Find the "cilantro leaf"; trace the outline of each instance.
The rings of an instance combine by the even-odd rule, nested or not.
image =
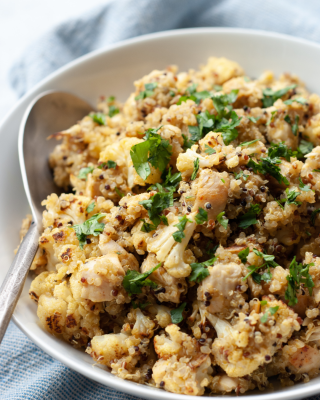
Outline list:
[[[143,86],[145,86],[145,90],[140,92],[135,98],[135,100],[141,100],[147,98],[145,97],[150,97],[154,94],[154,90],[158,85],[158,83],[154,82],[150,83],[148,83]]]
[[[91,202],[93,203],[89,204],[86,210],[87,213],[90,213],[92,210],[93,212],[93,210],[95,206],[95,202]]]
[[[302,154],[303,156],[309,153],[313,150],[314,147],[313,143],[307,141],[302,139],[300,142],[298,149]]]
[[[179,307],[175,309],[170,311],[172,323],[174,324],[178,324],[178,323],[182,322],[183,318],[183,312],[185,308],[187,303],[185,302],[183,302]]]
[[[196,160],[194,160],[194,169],[193,171],[190,179],[193,180],[195,180],[196,179],[199,168],[199,158],[196,158]]]
[[[266,266],[274,268],[279,265],[274,261],[275,257],[276,256],[266,254],[259,251],[255,248],[254,247],[253,252],[260,257],[265,261],[265,265],[268,265]]]
[[[181,243],[182,239],[185,238],[184,230],[186,226],[187,222],[192,222],[192,221],[188,219],[186,215],[185,215],[181,217],[178,217],[179,221],[179,223],[173,226],[178,228],[179,229],[172,234],[172,235],[175,241]]]
[[[280,306],[276,306],[274,307],[270,307],[268,311],[260,318],[260,320],[262,323],[266,323],[268,319],[269,313],[272,316],[273,315],[278,311],[279,307]]]
[[[176,173],[172,175],[171,172],[171,167],[167,170],[169,171],[164,171],[161,177],[164,181],[162,185],[164,188],[170,191],[175,191],[177,186],[180,182],[182,179],[181,172],[176,172]]]
[[[314,283],[312,277],[309,273],[309,268],[315,264],[313,263],[304,265],[296,262],[296,258],[295,256],[290,264],[289,270],[289,274],[286,278],[288,282],[288,285],[285,294],[285,299],[288,300],[288,305],[293,306],[298,303],[297,294],[300,288],[301,283],[305,285],[308,289],[310,296],[312,295],[312,291],[314,286]]]
[[[289,162],[291,157],[298,157],[298,153],[297,151],[293,151],[289,148],[282,142],[280,143],[271,143],[271,144],[268,150],[268,155],[270,159],[275,159],[279,157],[283,157]]]
[[[86,243],[86,237],[89,235],[97,236],[101,233],[103,232],[105,224],[103,223],[99,223],[98,221],[105,216],[105,214],[99,213],[94,215],[83,223],[81,224],[76,224],[71,227],[70,228],[75,230],[76,236],[79,241],[79,246],[83,251],[83,247]]]
[[[258,223],[258,220],[256,219],[257,215],[261,212],[261,207],[257,204],[251,204],[250,208],[248,212],[242,215],[237,219],[239,229],[240,228],[247,229],[249,226],[254,225]]]
[[[235,173],[235,179],[238,179],[243,178],[244,180],[245,181],[246,181],[249,175],[244,174],[244,173],[242,170],[238,173],[235,172],[234,175]]]
[[[281,174],[281,170],[278,166],[281,162],[280,158],[274,158],[267,157],[260,159],[258,163],[257,163],[251,159],[248,161],[247,166],[252,168],[256,173],[258,172],[264,175],[268,174],[275,178],[279,183],[283,183],[288,186],[289,182],[287,178]]]
[[[306,184],[304,184],[300,176],[299,178],[299,187],[301,190],[306,192],[311,191],[310,187]]]
[[[252,122],[254,123],[258,123],[256,122],[262,117],[257,117],[257,118],[250,116],[246,117]]]
[[[148,215],[150,219],[156,228],[162,221],[166,225],[168,225],[167,218],[159,214],[167,208],[173,205],[173,192],[171,191],[167,192],[161,191],[150,197],[150,199],[141,201],[138,203],[141,205],[148,211]],[[145,229],[149,229],[145,227],[146,222],[144,225]],[[161,188],[161,185],[158,186]]]
[[[96,123],[100,125],[106,125],[106,115],[100,112],[96,112],[98,113],[90,113],[89,115],[93,120]]]
[[[139,220],[143,222],[142,228],[141,226],[141,230],[142,232],[146,232],[148,233],[155,230],[156,228],[157,227],[153,224],[148,223],[144,220],[146,219],[141,219]]]
[[[161,138],[161,137],[157,132],[160,128],[155,129],[149,129],[146,131],[145,140],[144,142],[134,145],[130,150],[130,154],[134,167],[139,175],[145,181],[151,172],[149,163],[156,168],[163,172],[170,160],[172,152],[172,147],[169,141]]]
[[[189,277],[189,281],[194,281],[197,283],[199,283],[206,278],[209,274],[207,267],[213,265],[213,264],[217,259],[218,258],[214,257],[202,263],[194,263],[190,264],[192,271]]]
[[[204,209],[200,207],[197,214],[196,213],[195,220],[198,225],[204,224],[203,223],[208,221],[208,212],[204,210]]]
[[[152,288],[156,288],[157,284],[151,280],[147,278],[156,270],[161,266],[161,262],[155,266],[155,267],[148,271],[144,273],[139,273],[138,271],[134,270],[127,270],[125,277],[123,279],[122,284],[127,293],[131,296],[133,294],[138,294],[142,293],[142,292],[141,288],[144,286],[148,286]]]
[[[87,178],[88,174],[93,172],[94,168],[95,167],[84,167],[86,168],[81,168],[78,175],[78,178],[83,180],[87,180]]]
[[[249,247],[247,247],[247,248],[243,250],[238,253],[238,256],[242,263],[245,264],[247,261],[247,257],[249,254]]]
[[[302,97],[298,97],[300,98],[289,99],[283,102],[285,103],[283,104],[290,105],[294,102],[295,102],[305,105],[303,104],[307,104],[307,100]]]
[[[291,127],[292,131],[295,136],[297,135],[298,127],[299,117],[297,114],[295,117],[295,121],[292,125],[292,122],[289,116],[290,115],[286,115],[284,118],[284,119]]]
[[[109,112],[108,114],[111,119],[114,115],[115,115],[119,113],[119,108],[115,107],[117,106],[111,105],[109,107]]]
[[[221,224],[219,225],[223,226],[226,230],[228,225],[229,220],[224,216],[225,214],[224,210],[223,212],[219,213],[217,216],[217,221]]]
[[[299,206],[303,203],[296,201],[296,199],[300,194],[300,192],[296,191],[294,190],[296,189],[290,189],[289,191],[288,187],[285,192],[287,197],[286,203],[289,205],[291,204]]]
[[[257,142],[258,141],[260,140],[258,139],[257,139],[250,141],[241,143],[240,146],[240,147],[247,146],[248,146]]]
[[[110,168],[116,169],[117,166],[116,162],[112,161],[113,160],[108,160],[107,162],[107,166],[110,170]]]
[[[222,86],[220,85],[213,85],[213,88],[214,90],[220,92],[218,91],[222,91]]]
[[[264,89],[263,92],[263,96],[262,101],[264,109],[265,108],[272,106],[276,100],[277,100],[286,94],[297,86],[298,85],[294,84],[279,90],[275,91],[269,88]]]
[[[195,141],[190,139],[184,134],[182,134],[183,139],[184,141],[183,145],[183,149],[186,150],[190,148],[196,143]],[[189,128],[190,130],[190,125]]]
[[[209,155],[211,155],[216,153],[216,150],[206,144],[205,147],[205,153]]]

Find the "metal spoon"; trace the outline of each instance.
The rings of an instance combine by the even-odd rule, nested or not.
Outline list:
[[[25,112],[20,126],[18,143],[19,159],[24,187],[32,213],[33,220],[29,229],[22,242],[0,289],[0,344],[5,333],[23,287],[28,272],[37,250],[39,237],[42,230],[42,213],[44,209],[40,203],[51,193],[61,194],[61,190],[54,183],[48,163],[48,157],[56,144],[54,140],[47,140],[47,136],[68,128],[94,109],[91,105],[74,95],[64,92],[49,91],[39,95],[34,99]]]

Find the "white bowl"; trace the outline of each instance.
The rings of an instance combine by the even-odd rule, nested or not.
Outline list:
[[[0,249],[0,283],[13,258],[13,251],[18,243],[18,234],[21,220],[29,210],[22,184],[18,160],[17,143],[18,128],[24,111],[31,100],[42,91],[53,89],[70,91],[94,104],[100,94],[115,95],[122,101],[133,91],[133,81],[155,69],[161,69],[171,64],[178,65],[180,71],[196,68],[210,56],[222,56],[237,61],[245,70],[248,76],[257,77],[263,70],[270,69],[277,74],[288,71],[297,74],[307,85],[309,90],[320,93],[320,82],[318,75],[320,60],[320,46],[304,40],[278,34],[250,30],[222,28],[201,28],[165,32],[148,35],[125,41],[82,57],[57,71],[39,84],[22,98],[5,119],[0,127],[0,135],[2,142],[0,149],[0,185],[2,192],[0,199],[1,232]],[[36,313],[36,305],[27,297],[31,280],[29,277],[17,306],[13,317],[16,324],[31,340],[48,354],[87,377],[118,390],[140,397],[151,399],[175,399],[188,400],[190,396],[178,395],[119,379],[100,367],[92,367],[93,362],[89,355],[75,349],[45,332],[39,325]],[[273,391],[261,392],[255,391],[242,396],[242,399],[260,400],[293,399],[314,395],[320,392],[320,376],[305,384],[300,384],[287,388],[278,387]],[[216,396],[224,400],[227,396]]]

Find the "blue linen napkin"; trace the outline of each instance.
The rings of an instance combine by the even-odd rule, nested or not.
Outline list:
[[[26,52],[10,71],[10,80],[13,87],[20,96],[49,74],[70,61],[91,51],[121,40],[148,33],[177,28],[215,26],[220,27],[239,27],[281,32],[320,42],[320,2],[313,0],[306,2],[299,0],[270,0],[266,1],[248,0],[117,0],[108,2],[102,7],[97,8],[90,13],[62,24],[46,34],[26,50]],[[97,400],[108,399],[113,400],[134,399],[134,397],[123,394],[92,381],[69,369],[40,350],[12,323],[0,347],[0,399],[13,399],[54,400],[58,399]],[[311,399],[319,399],[318,396]]]

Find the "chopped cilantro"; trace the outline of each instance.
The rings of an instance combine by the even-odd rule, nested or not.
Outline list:
[[[148,223],[144,220],[146,219],[140,219],[143,223],[142,228],[141,226],[141,230],[142,232],[146,232],[148,233],[155,230],[156,228],[157,227],[153,224]]]
[[[320,169],[314,169],[313,172],[320,172]]]
[[[266,323],[268,319],[269,314],[269,312],[271,316],[275,314],[278,311],[279,307],[280,306],[276,306],[274,307],[270,307],[268,311],[260,318],[260,320],[262,323]]]
[[[176,188],[179,183],[182,179],[181,174],[181,172],[176,172],[176,173],[172,175],[171,172],[171,167],[166,171],[164,171],[161,177],[164,181],[164,182],[162,185],[164,188],[170,191],[175,191]]]
[[[221,224],[219,225],[223,226],[226,230],[228,225],[229,220],[224,216],[225,214],[224,210],[223,212],[219,213],[217,216],[217,221]]]
[[[79,246],[83,251],[83,247],[86,243],[86,237],[89,235],[97,236],[101,233],[103,232],[105,224],[103,223],[99,223],[98,221],[105,216],[105,214],[99,213],[94,215],[83,223],[74,225],[70,228],[75,230],[76,236],[79,242]]]
[[[281,162],[280,158],[276,157],[274,158],[267,157],[260,159],[258,163],[257,163],[251,159],[249,161],[247,165],[247,166],[253,168],[254,172],[258,172],[264,175],[268,174],[275,178],[279,183],[283,183],[288,186],[289,182],[286,177],[281,174],[281,170],[278,166]]]
[[[275,91],[274,92],[271,88],[267,88],[263,90],[263,96],[262,101],[264,109],[273,105],[275,101],[279,99],[297,86],[298,85],[294,84],[279,90]]]
[[[235,173],[235,179],[239,179],[243,178],[244,180],[245,181],[246,181],[249,175],[245,174],[244,173],[242,170],[238,173],[235,172],[234,175]]]
[[[100,112],[96,112],[98,113],[90,113],[89,115],[93,120],[96,123],[100,125],[106,125],[106,115]]]
[[[191,281],[195,281],[197,283],[199,283],[206,278],[209,274],[207,267],[213,265],[217,258],[215,257],[214,257],[202,263],[194,263],[190,264],[192,271],[189,277],[190,282]]]
[[[220,85],[213,85],[213,89],[216,91],[222,91],[222,86]]]
[[[135,100],[141,100],[147,98],[145,97],[150,97],[154,94],[154,90],[158,85],[158,83],[154,82],[150,83],[148,83],[143,86],[145,86],[145,90],[140,92],[135,98]]]
[[[92,210],[93,212],[93,210],[95,206],[95,202],[91,202],[93,203],[89,204],[86,210],[87,213],[90,213]]]
[[[195,180],[196,179],[199,168],[199,158],[196,158],[196,160],[194,160],[194,169],[193,171],[190,179],[193,180]]]
[[[112,161],[113,160],[108,160],[106,164],[109,169],[111,168],[116,169],[117,165],[116,162]]]
[[[302,104],[307,104],[307,100],[302,97],[298,97],[300,98],[289,99],[283,102],[285,103],[283,104],[290,105],[294,102],[296,102]]]
[[[307,192],[311,190],[309,186],[303,183],[302,179],[301,178],[300,176],[299,178],[299,188],[303,191]]]
[[[273,122],[277,112],[277,110],[271,112],[271,116],[269,120],[267,121],[266,126],[268,126]]]
[[[115,107],[117,106],[111,105],[109,107],[109,112],[108,114],[111,119],[114,115],[115,115],[119,113],[119,108]]]
[[[195,220],[198,225],[204,224],[203,223],[208,221],[208,212],[204,210],[204,209],[200,207],[197,214],[196,213]]]
[[[130,154],[134,167],[139,175],[144,181],[151,174],[150,164],[162,172],[164,171],[170,159],[172,152],[172,147],[168,140],[162,139],[160,135],[156,133],[160,128],[155,129],[149,129],[146,131],[145,140],[144,142],[134,145],[130,150]]]
[[[175,92],[171,90],[170,91],[169,93],[171,97],[174,97],[175,96]]]
[[[190,139],[184,134],[182,134],[183,139],[184,141],[183,146],[184,150],[186,150],[190,148],[196,143],[195,141]]]
[[[249,271],[249,273],[242,280],[246,280],[251,274],[254,281],[260,285],[261,281],[270,282],[272,277],[270,270],[270,268],[274,268],[279,265],[274,261],[275,256],[266,254],[261,252],[256,249],[253,249],[253,252],[258,256],[262,258],[263,258],[264,262],[263,264],[259,266],[252,265],[246,266]],[[266,267],[267,269],[264,273],[260,274],[256,272],[263,267]]]
[[[261,207],[257,204],[251,204],[250,208],[248,212],[242,215],[237,219],[239,229],[240,228],[247,229],[249,226],[254,225],[258,223],[258,220],[256,219],[257,215],[261,212]]]
[[[148,271],[144,273],[139,273],[138,271],[134,270],[127,270],[126,275],[123,279],[122,284],[127,293],[131,296],[133,294],[138,294],[142,293],[142,292],[141,288],[144,286],[148,286],[152,288],[156,288],[157,284],[151,280],[147,278],[156,270],[161,266],[161,262],[155,266],[155,267]]]
[[[87,178],[88,174],[93,172],[94,168],[95,167],[86,167],[81,169],[80,170],[78,176],[78,178],[83,180],[87,180]]]
[[[258,123],[256,122],[262,117],[257,117],[257,118],[250,116],[246,117],[252,122],[254,123]]]
[[[115,100],[115,96],[109,96],[106,101],[108,102],[106,103],[110,103],[114,101]]]
[[[177,105],[180,105],[181,103],[186,101],[190,99],[191,100],[192,100],[198,104],[200,103],[200,101],[206,98],[208,98],[212,95],[207,91],[205,91],[197,92],[196,89],[198,85],[198,84],[193,83],[191,86],[186,89],[186,91],[187,95],[181,96],[178,102],[177,101]]]
[[[289,161],[291,157],[297,157],[298,155],[296,151],[293,151],[289,148],[282,142],[280,143],[271,143],[271,144],[268,150],[268,155],[270,159],[274,159],[278,157],[282,157]]]
[[[206,144],[205,147],[205,153],[209,155],[215,154],[216,152],[217,151]]]
[[[268,302],[266,300],[262,300],[261,302],[260,300],[260,305],[263,306],[263,305],[267,305]]]
[[[286,203],[289,205],[291,204],[299,206],[302,204],[300,201],[296,201],[296,199],[300,194],[301,193],[294,190],[296,189],[290,189],[289,191],[288,187],[285,192],[287,197]]]
[[[179,229],[172,234],[172,235],[175,241],[181,243],[182,239],[185,238],[184,230],[186,226],[187,222],[192,222],[192,221],[188,219],[186,215],[185,215],[181,217],[178,217],[179,221],[179,223],[173,226],[178,228]]]
[[[211,248],[212,244],[211,242],[208,242],[206,246],[206,251],[205,249],[206,254],[207,254],[211,257],[213,257],[216,251],[219,246],[220,245],[216,245]]]
[[[222,177],[221,180],[224,184],[225,182],[225,181]]]
[[[183,318],[183,312],[185,308],[187,303],[185,302],[183,302],[179,307],[175,309],[170,311],[171,316],[171,320],[173,324],[177,324],[181,322],[182,322]]]
[[[299,116],[297,114],[295,117],[295,122],[292,124],[291,120],[289,116],[290,115],[286,115],[284,118],[284,119],[291,127],[292,131],[295,136],[297,135],[298,129]]]
[[[302,156],[303,156],[311,152],[312,151],[314,146],[313,143],[307,141],[303,139],[300,142],[298,149],[301,152]],[[299,158],[301,158],[300,156]]]
[[[288,300],[288,305],[293,306],[298,303],[297,294],[300,288],[301,282],[306,288],[307,286],[310,296],[312,295],[312,288],[314,287],[314,283],[312,277],[309,273],[309,268],[315,264],[313,263],[304,265],[296,262],[296,257],[294,257],[290,265],[289,270],[289,274],[286,278],[288,282],[288,285],[285,294],[285,299]]]
[[[169,225],[166,217],[159,214],[164,210],[169,207],[173,205],[173,191],[166,192],[162,189],[161,191],[150,197],[150,199],[141,201],[138,203],[141,205],[148,211],[148,215],[153,224],[156,228],[162,221],[165,225]],[[161,185],[158,184],[161,189]],[[145,225],[147,223],[144,223],[144,227]],[[147,229],[149,228],[144,228]]]
[[[238,255],[239,258],[243,264],[247,262],[247,257],[249,254],[249,247],[247,247],[247,248],[239,252]]]
[[[258,139],[257,139],[250,141],[241,143],[240,146],[241,147],[245,146],[249,146],[257,142],[258,141],[260,140]]]

